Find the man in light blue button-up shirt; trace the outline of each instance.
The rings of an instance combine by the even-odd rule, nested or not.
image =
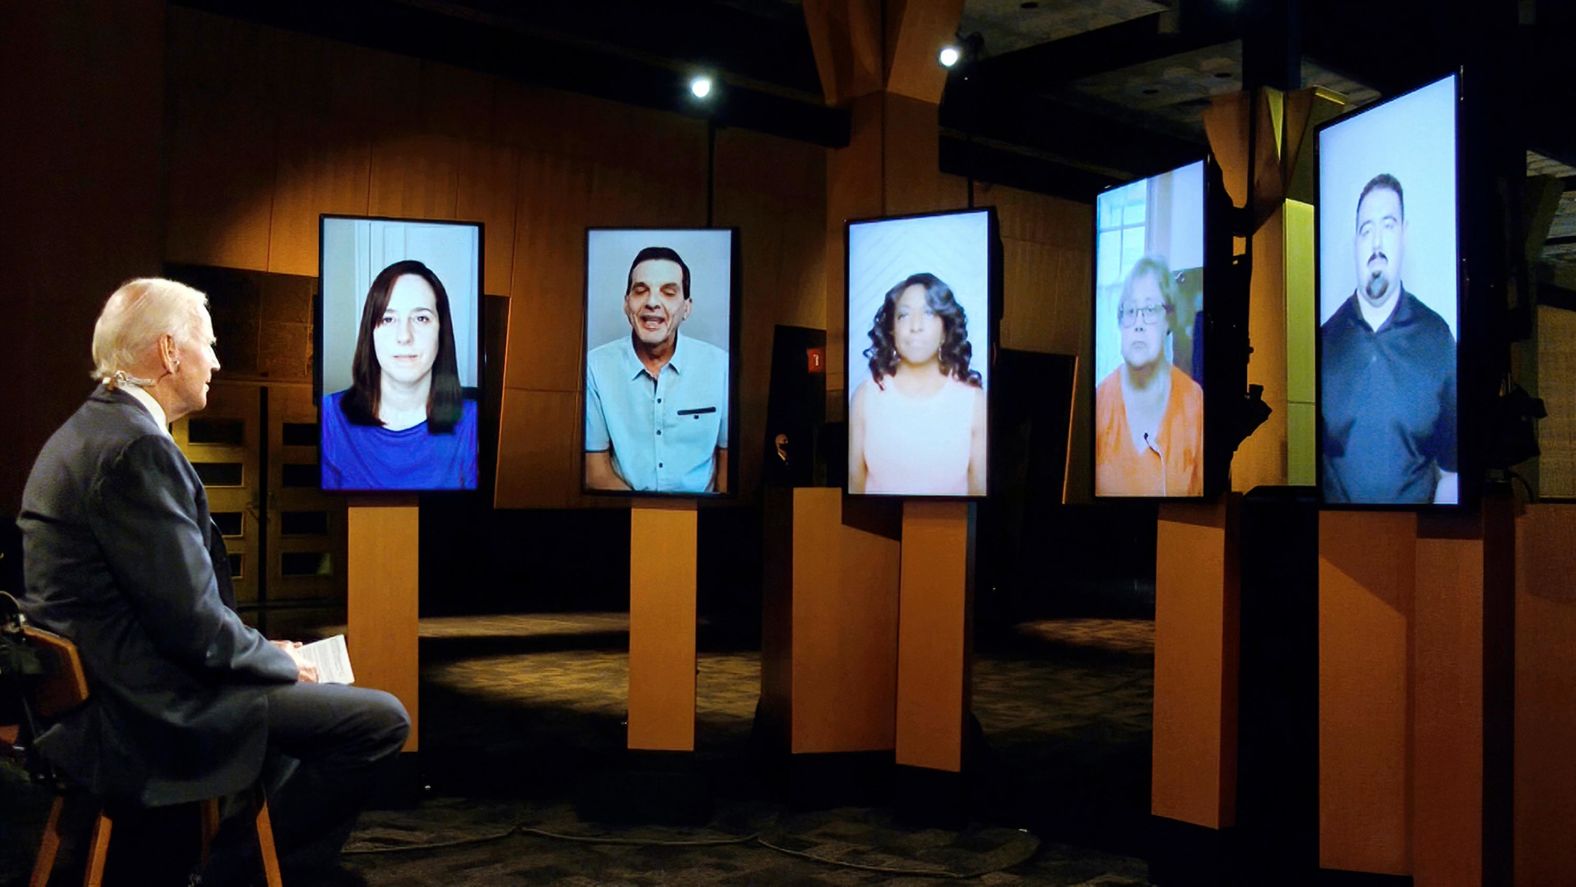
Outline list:
[[[628,276],[624,308],[633,332],[591,350],[587,355],[585,459],[585,485],[590,489],[675,493],[726,492],[727,473],[729,362],[728,352],[692,337],[680,337],[679,327],[692,311],[689,269],[677,252],[667,247],[645,247],[635,257]]]

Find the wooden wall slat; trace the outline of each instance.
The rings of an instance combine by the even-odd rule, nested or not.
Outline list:
[[[421,61],[420,66],[420,90],[421,124],[425,131],[466,139],[492,140],[491,124],[500,81],[496,77],[432,61]]]
[[[940,173],[938,163],[940,130],[937,105],[889,93],[884,96],[885,134],[883,157],[883,175],[887,183],[885,190],[885,213],[893,215],[966,208],[967,203],[966,179]]]
[[[460,142],[451,137],[425,133],[411,133],[374,140],[370,147],[368,211],[374,215],[436,219],[455,219],[458,206]]]
[[[739,349],[733,358],[739,393],[737,453],[740,489],[753,496],[762,467],[757,455],[763,451],[770,376],[770,358],[775,325],[781,324],[825,328],[824,229],[825,151],[814,146],[731,129],[719,134],[717,150],[717,190],[716,225],[739,227],[741,243]],[[773,170],[770,176],[759,175],[762,169]]]
[[[268,268],[269,231],[275,181],[276,127],[267,81],[259,72],[266,70],[276,43],[271,33],[221,16],[180,12],[170,15],[169,56],[178,67],[167,80],[170,122],[167,152],[167,197],[170,217],[166,228],[165,257],[170,261],[258,270]]]
[[[1001,346],[1014,349],[1063,354],[1078,354],[1081,341],[1088,336],[1091,309],[1089,253],[1025,240],[1004,238],[1004,290],[1008,294],[1001,326]]]
[[[495,506],[501,508],[563,508],[575,503],[580,497],[578,448],[581,440],[575,424],[580,420],[579,394],[570,392],[528,390],[506,387],[502,401]]]
[[[511,304],[508,352],[505,362],[505,385],[510,388],[577,393],[581,385],[585,225],[593,172],[588,164],[533,150],[520,153],[517,207],[511,281]]]
[[[367,214],[369,208],[370,138],[349,124],[327,119],[283,117],[280,122],[279,154],[269,237],[269,268],[270,272],[314,276],[318,275],[319,219],[321,213]]]
[[[518,191],[520,157],[514,148],[493,143],[467,140],[461,144],[458,162],[458,187],[457,218],[482,222],[484,226],[484,289],[487,294],[510,295],[514,292],[511,279],[515,246],[516,205],[528,196]]]

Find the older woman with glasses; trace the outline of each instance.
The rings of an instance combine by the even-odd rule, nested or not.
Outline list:
[[[1095,413],[1096,496],[1201,496],[1203,491],[1203,393],[1200,385],[1168,360],[1165,343],[1176,308],[1176,284],[1163,257],[1147,256],[1135,263],[1125,279],[1117,311],[1122,361],[1097,387]]]

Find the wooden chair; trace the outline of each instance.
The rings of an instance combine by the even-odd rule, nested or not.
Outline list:
[[[29,647],[37,653],[44,667],[42,674],[24,684],[23,702],[34,718],[46,721],[59,717],[86,700],[90,692],[76,646],[64,637],[25,624],[21,630]],[[57,792],[40,843],[29,883],[30,887],[46,887],[60,846],[60,823],[69,788],[56,779]],[[267,884],[271,887],[281,887],[282,883],[266,798],[259,784],[251,790],[250,804]],[[97,803],[84,880],[85,887],[100,887],[107,859],[113,819],[100,799]],[[200,802],[202,838],[202,862],[207,865],[210,845],[220,822],[219,798],[211,798]]]

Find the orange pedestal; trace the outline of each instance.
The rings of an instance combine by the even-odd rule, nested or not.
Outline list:
[[[347,643],[357,685],[386,691],[397,697],[409,712],[412,728],[403,750],[411,753],[419,749],[419,707],[418,602],[419,580],[419,508],[414,497],[353,502],[347,511]]]
[[[1513,525],[1508,498],[1486,498],[1477,514],[1325,512],[1320,523],[1320,599],[1319,856],[1321,868],[1412,877],[1417,886],[1508,883],[1510,858],[1510,652],[1513,644],[1510,603],[1515,579]]]
[[[1235,823],[1239,588],[1238,525],[1241,498],[1233,493],[1217,503],[1161,505],[1157,530],[1155,658],[1151,812],[1156,816],[1213,829],[1222,829]]]
[[[961,772],[964,718],[969,704],[969,590],[973,544],[973,505],[965,502],[909,501],[904,506],[901,552],[896,723],[896,763],[952,773]]]
[[[633,750],[693,751],[696,696],[696,589],[697,515],[694,500],[635,505],[631,510],[630,621],[628,747]]]
[[[762,668],[762,716],[775,738],[791,755],[883,751],[894,748],[899,556],[896,520],[884,527],[885,504],[847,500],[837,488],[768,489],[767,500],[768,525],[766,595],[763,605]]]

